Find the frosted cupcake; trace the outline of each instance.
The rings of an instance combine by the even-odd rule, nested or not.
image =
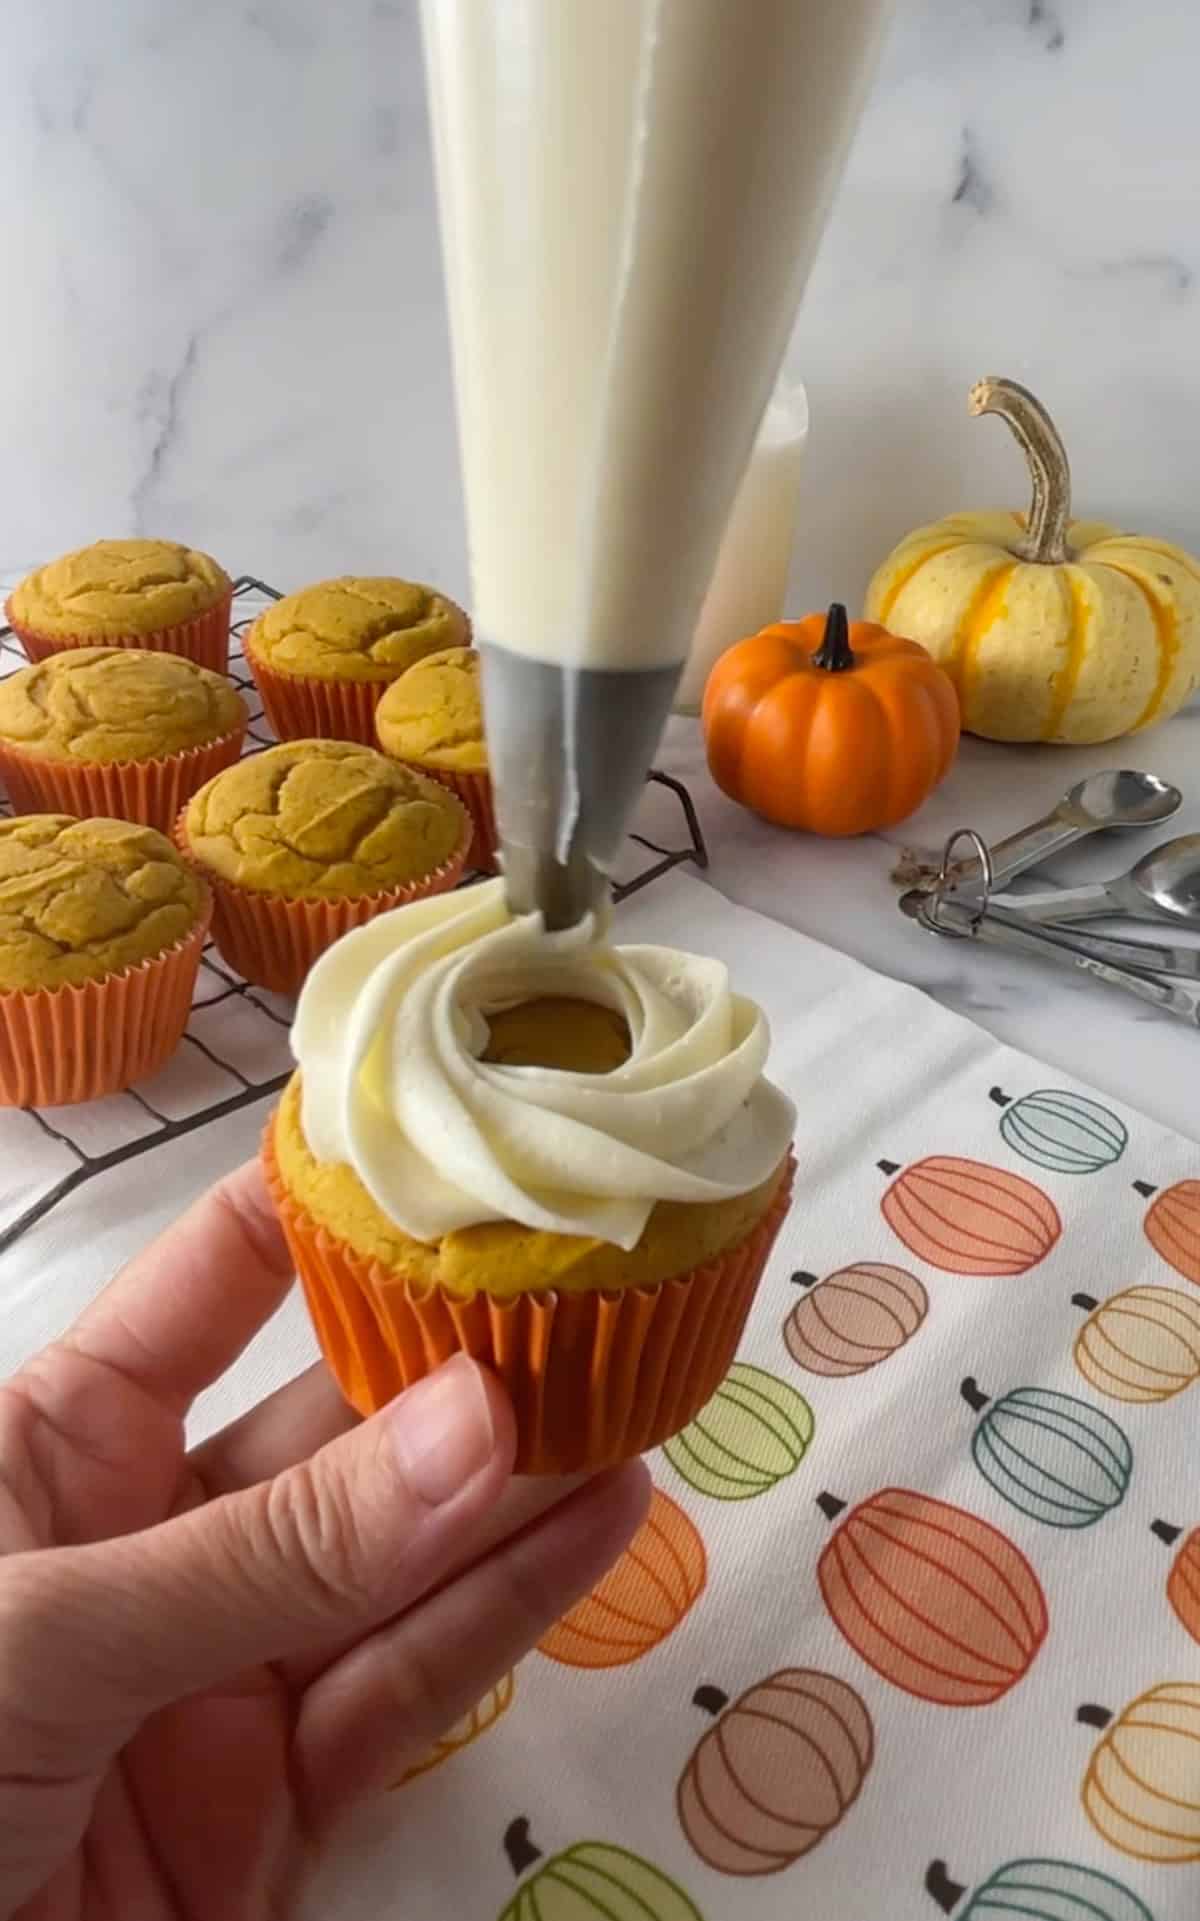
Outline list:
[[[299,1067],[267,1135],[268,1173],[323,1349],[346,1397],[362,1412],[375,1408],[458,1349],[470,1352],[504,1378],[518,1413],[520,1471],[555,1472],[597,1467],[645,1451],[685,1426],[724,1378],[791,1194],[793,1106],[762,1074],[769,1039],[761,1011],[732,992],[722,964],[656,947],[614,948],[594,939],[591,925],[548,937],[536,917],[513,919],[499,880],[381,917],[335,945],[313,969],[300,1000],[292,1041]]]
[[[116,646],[175,653],[222,674],[227,666],[233,584],[213,557],[176,542],[153,539],[102,540],[65,555],[28,575],[15,589],[6,606],[6,616],[32,662],[71,647]]]
[[[422,584],[396,578],[346,576],[319,583],[287,596],[264,612],[248,632],[243,646],[270,724],[281,740],[321,736],[375,745],[374,711],[385,689],[416,661],[437,650],[469,643],[471,626],[463,610],[447,597]]]
[[[497,837],[492,788],[484,732],[479,679],[479,654],[472,648],[460,647],[434,653],[410,668],[385,691],[374,717],[378,740],[383,752],[447,785],[461,800],[473,819],[475,834],[470,861],[477,870],[494,873]]]

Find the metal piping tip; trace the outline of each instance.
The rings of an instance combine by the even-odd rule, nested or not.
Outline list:
[[[548,930],[568,928],[608,905],[611,872],[645,781],[668,714],[679,673],[678,667],[631,671],[562,667],[530,659],[486,642],[480,646],[487,739],[506,892],[514,913],[541,912]]]

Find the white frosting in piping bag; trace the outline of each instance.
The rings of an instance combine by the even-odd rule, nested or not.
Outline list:
[[[302,1128],[317,1160],[349,1163],[381,1210],[405,1232],[425,1242],[472,1224],[508,1219],[535,1229],[590,1236],[632,1248],[657,1201],[713,1202],[746,1193],[766,1180],[788,1150],[796,1115],[790,1100],[762,1076],[769,1040],[766,1020],[755,1004],[731,992],[725,965],[658,946],[608,946],[590,919],[563,933],[545,934],[539,915],[512,916],[500,880],[401,907],[348,934],[324,955],[308,977],[298,1005],[291,1043],[302,1072]],[[619,1011],[630,1029],[631,1053],[624,1065],[603,1075],[485,1062],[487,1013],[549,995],[592,1000]]]

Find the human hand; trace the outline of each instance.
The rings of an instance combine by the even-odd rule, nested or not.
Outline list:
[[[387,1788],[600,1577],[645,1514],[649,1480],[638,1463],[580,1484],[512,1481],[513,1415],[499,1383],[460,1357],[364,1423],[348,1411],[321,1365],[188,1454],[182,1422],[194,1397],[232,1363],[292,1284],[290,1263],[257,1167],[250,1164],[214,1189],[125,1271],[61,1339],[0,1390],[0,1914],[36,1921],[276,1921],[288,1912],[318,1846],[354,1801]]]

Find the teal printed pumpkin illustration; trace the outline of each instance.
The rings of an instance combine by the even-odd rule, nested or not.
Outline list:
[[[677,1472],[697,1491],[721,1500],[742,1500],[764,1493],[797,1469],[812,1439],[815,1419],[806,1400],[791,1386],[768,1371],[746,1363],[735,1363],[714,1395],[691,1423],[664,1445],[664,1452]]]
[[[1128,1130],[1117,1116],[1091,1097],[1065,1090],[1037,1090],[1009,1103],[1000,1088],[991,1089],[991,1099],[1005,1108],[999,1125],[1002,1138],[1011,1149],[1040,1168],[1064,1174],[1085,1174],[1099,1171],[1119,1161],[1128,1143]]]
[[[1023,1921],[1155,1921],[1145,1904],[1123,1884],[1104,1873],[1066,1861],[1037,1858],[1010,1861],[976,1889],[967,1907],[957,1913],[957,1921],[992,1921],[998,1917],[1021,1917]],[[925,1888],[946,1915],[953,1914],[967,1889],[948,1877],[944,1861],[934,1861],[926,1875]]]
[[[970,1443],[975,1464],[985,1479],[1010,1504],[1034,1520],[1062,1529],[1093,1526],[1125,1498],[1133,1468],[1132,1446],[1122,1428],[1107,1414],[1075,1396],[1039,1387],[1021,1387],[989,1405],[969,1378],[961,1390],[971,1406],[985,1409]]]
[[[643,1858],[615,1844],[586,1840],[547,1860],[529,1880],[525,1881],[500,1915],[499,1921],[704,1921],[698,1909],[681,1887],[671,1878]],[[503,1840],[511,1865],[518,1875],[543,1858],[528,1837],[528,1821],[522,1817],[511,1824]]]

